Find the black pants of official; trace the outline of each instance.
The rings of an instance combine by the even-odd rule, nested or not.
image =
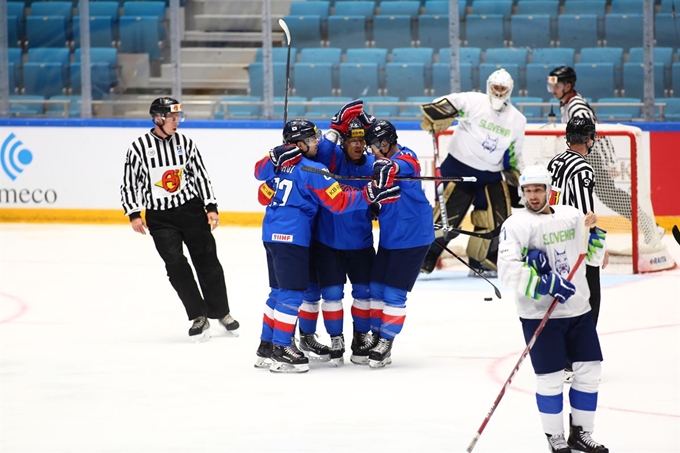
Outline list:
[[[600,309],[601,294],[600,283],[600,268],[596,266],[590,266],[586,265],[586,277],[590,292],[590,297],[589,301],[591,306],[591,312],[595,325],[597,325]]]
[[[164,262],[169,280],[184,305],[189,321],[203,315],[213,319],[222,318],[230,312],[223,269],[217,257],[216,246],[202,201],[196,198],[176,208],[165,210],[146,210],[146,221],[157,250]],[[198,278],[199,289],[194,277],[191,267],[183,253],[183,244],[186,244]]]

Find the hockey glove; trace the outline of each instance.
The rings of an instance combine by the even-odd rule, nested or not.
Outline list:
[[[557,299],[561,303],[565,303],[571,296],[575,294],[575,287],[573,283],[553,272],[541,276],[540,280],[537,287],[537,293],[541,295],[549,295]]]
[[[374,116],[369,114],[362,110],[362,111],[357,117],[365,128],[367,129],[371,127],[376,120]]]
[[[436,102],[421,105],[420,107],[423,117],[421,124],[422,129],[428,132],[441,132],[449,128],[452,124],[454,120],[459,114],[458,110],[453,106],[447,98],[443,98]]]
[[[343,134],[347,134],[350,121],[360,115],[363,109],[363,101],[359,100],[354,100],[344,105],[332,118],[330,127],[335,130],[339,131]]]
[[[393,186],[388,188],[380,189],[374,185],[373,181],[370,181],[363,190],[363,195],[369,204],[379,203],[380,205],[395,202],[400,196],[401,188],[398,186]]]
[[[265,206],[269,205],[275,194],[275,187],[272,187],[273,181],[269,180],[270,181],[263,182],[260,186],[258,192],[258,201],[261,205]]]
[[[589,262],[598,253],[598,249],[604,249],[604,240],[606,236],[606,231],[596,227],[591,229],[591,230],[588,242],[588,249],[586,253],[586,257]]]
[[[394,183],[394,179],[398,168],[392,160],[385,158],[380,158],[375,160],[373,167],[373,180],[375,185],[380,189],[391,187]]]
[[[525,259],[528,265],[532,267],[540,274],[548,274],[551,270],[547,255],[542,250],[534,249],[530,249],[526,255]]]
[[[285,167],[294,165],[301,161],[302,155],[300,149],[294,145],[289,144],[285,144],[276,147],[269,151],[270,161],[277,167]]]

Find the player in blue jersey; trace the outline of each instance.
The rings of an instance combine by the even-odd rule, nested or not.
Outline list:
[[[343,333],[344,315],[343,303],[344,287],[348,277],[352,285],[352,316],[354,324],[352,351],[367,351],[375,345],[370,335],[370,293],[369,289],[370,275],[375,254],[373,244],[372,221],[373,215],[370,209],[334,215],[326,210],[320,210],[314,222],[311,260],[313,269],[310,277],[311,283],[299,312],[300,348],[310,358],[332,361],[336,366],[344,363],[345,346]],[[327,166],[332,173],[347,176],[371,176],[375,156],[366,153],[365,130],[364,124],[370,121],[368,115],[362,112],[363,102],[358,100],[347,104],[332,118],[331,129],[321,141],[315,160]],[[323,314],[324,324],[331,339],[331,348],[318,342],[314,336],[320,307]],[[368,181],[345,180],[341,185],[344,191],[362,191]],[[358,117],[350,119],[352,110],[360,112]],[[318,302],[322,299],[321,308]]]
[[[308,372],[308,360],[291,342],[309,275],[309,261],[312,223],[320,207],[337,214],[366,209],[373,203],[390,203],[399,198],[400,188],[395,186],[367,184],[362,192],[344,192],[336,181],[326,176],[302,170],[304,166],[326,169],[323,165],[310,160],[317,152],[320,133],[312,122],[302,119],[296,119],[287,123],[283,130],[284,144],[273,148],[266,157],[255,164],[255,177],[262,181],[272,180],[275,188],[274,196],[266,209],[262,229],[262,237],[267,256],[271,291],[265,307],[260,346],[257,351],[256,367],[262,368],[268,366],[272,372]]]
[[[406,314],[407,293],[411,291],[420,271],[420,267],[434,238],[432,223],[432,209],[425,195],[420,181],[401,181],[393,183],[402,190],[399,203],[383,204],[378,217],[380,228],[379,245],[371,275],[370,289],[371,299],[370,309],[371,329],[378,342],[362,360],[353,361],[376,368],[391,364],[391,350],[395,336],[402,330]],[[397,143],[396,129],[389,121],[377,120],[367,130],[366,139],[377,159],[373,167],[374,182],[377,187],[390,187],[396,176],[421,176],[421,167],[415,152]]]

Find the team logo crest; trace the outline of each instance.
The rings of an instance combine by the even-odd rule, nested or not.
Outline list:
[[[156,150],[153,148],[151,148],[147,150],[147,155],[150,157],[154,157],[156,154]]]
[[[162,176],[160,181],[156,182],[154,185],[163,189],[169,193],[173,193],[177,192],[180,188],[183,169],[172,169],[164,172]]]
[[[497,146],[498,141],[499,139],[498,138],[494,139],[492,139],[488,134],[482,145],[484,149],[491,153],[495,151]]]
[[[177,146],[177,153],[178,155],[182,155],[183,154],[183,150],[181,146]]]
[[[566,278],[570,272],[570,267],[566,251],[560,252],[556,250],[554,251],[555,261],[555,269],[558,274]]]

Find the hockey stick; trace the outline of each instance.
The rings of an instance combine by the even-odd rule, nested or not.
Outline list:
[[[453,227],[450,227],[438,224],[434,224],[434,230],[441,230],[445,232],[451,232],[466,235],[483,239],[492,239],[497,238],[499,234],[502,226],[499,226],[495,229],[489,232],[483,233],[474,232],[461,229]]]
[[[441,191],[439,190],[441,185],[440,181],[436,181],[434,186],[436,199],[438,200],[441,221],[444,227],[444,232],[449,227],[447,211],[446,209],[443,191],[443,185]],[[431,133],[433,145],[434,165],[434,177],[441,177],[441,173],[439,161],[439,151],[435,131],[432,127]]]
[[[283,30],[286,36],[287,42],[287,49],[286,72],[286,83],[284,103],[284,108],[283,121],[285,126],[287,122],[288,108],[288,101],[290,82],[290,69],[291,47],[291,37],[289,29],[287,25],[283,19],[279,19],[278,23]]]
[[[674,225],[672,229],[672,233],[677,243],[680,244],[680,230],[679,230],[677,225]]]
[[[501,300],[502,296],[500,290],[482,274],[477,270],[472,267],[466,262],[446,246],[439,242],[435,238],[435,243],[439,246],[445,251],[449,253],[471,270],[478,276],[482,278],[494,288],[495,295]]]
[[[467,453],[471,453],[494,412],[498,406],[507,389],[510,385],[515,375],[518,371],[523,361],[530,352],[538,337],[548,321],[550,316],[559,302],[557,298],[555,298],[530,339],[512,371],[503,386],[487,415],[466,450]],[[583,243],[581,247],[581,252],[575,264],[572,268],[567,278],[570,281],[582,263],[586,255],[588,243],[588,236],[586,233],[589,228],[585,228],[583,236]]]
[[[404,177],[396,176],[395,180],[422,181],[443,181],[466,182],[475,182],[477,177],[440,177],[418,176],[408,176]],[[337,180],[373,180],[372,176],[348,176],[335,174],[323,169],[307,166],[302,166],[301,169],[308,172],[320,174]]]

